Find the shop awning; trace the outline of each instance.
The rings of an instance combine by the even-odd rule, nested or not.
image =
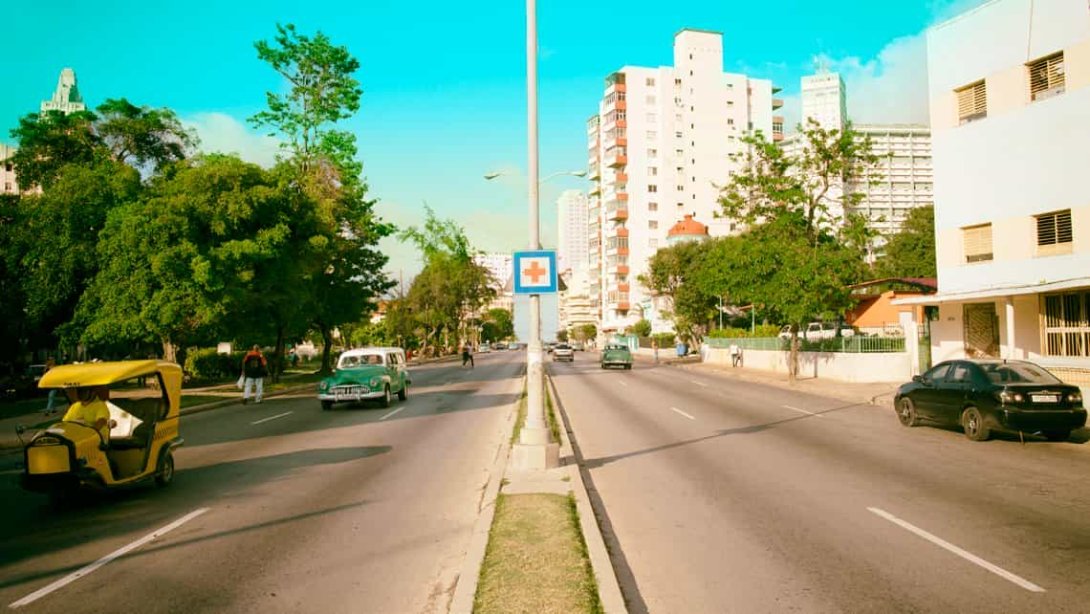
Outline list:
[[[1010,286],[1002,286],[975,291],[963,292],[939,292],[935,294],[894,299],[890,302],[894,305],[937,305],[942,303],[971,301],[981,299],[990,299],[1051,292],[1057,292],[1086,287],[1090,287],[1090,277],[1080,277],[1071,279],[1047,283]]]

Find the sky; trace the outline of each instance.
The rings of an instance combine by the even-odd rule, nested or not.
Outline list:
[[[49,3],[18,2],[5,10],[5,54],[0,55],[0,142],[17,145],[8,135],[20,116],[37,111],[40,101],[50,97],[62,67],[75,69],[83,97],[91,108],[108,98],[125,97],[135,104],[172,108],[198,135],[205,151],[234,152],[251,161],[269,165],[276,155],[277,141],[249,127],[245,120],[264,107],[266,91],[281,91],[284,83],[256,57],[253,41],[274,37],[277,23],[294,23],[301,33],[323,32],[361,61],[357,77],[364,91],[360,112],[344,126],[356,133],[368,186],[381,216],[402,227],[421,222],[425,205],[463,225],[475,246],[483,251],[510,251],[527,245],[525,3],[517,1],[477,0],[471,2],[359,0],[141,2],[109,0],[85,4],[65,0]],[[586,168],[586,121],[602,96],[604,76],[624,66],[670,66],[673,35],[685,26],[723,32],[725,70],[771,80],[781,87],[789,126],[798,120],[799,79],[821,62],[846,79],[849,115],[856,122],[928,123],[925,28],[975,6],[983,0],[782,0],[776,3],[730,0],[675,3],[639,0],[605,6],[567,0],[538,1],[540,176]],[[585,180],[562,175],[541,185],[542,243],[555,247],[557,198],[562,190],[589,187]],[[421,267],[412,247],[389,238],[382,246],[390,257],[389,272],[409,278]],[[482,177],[488,172],[504,173],[490,182]]]

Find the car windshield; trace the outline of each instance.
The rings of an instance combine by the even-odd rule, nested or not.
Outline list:
[[[370,365],[383,365],[382,355],[378,354],[369,354],[365,355],[358,355],[344,356],[340,362],[340,368],[351,368]]]
[[[1060,380],[1044,369],[1031,363],[1017,362],[1008,362],[1004,363],[985,363],[979,365],[991,382],[997,384],[1018,383],[1041,384],[1062,384]]]

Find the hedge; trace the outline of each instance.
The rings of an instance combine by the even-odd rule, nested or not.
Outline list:
[[[241,367],[245,352],[240,351],[229,354],[219,354],[215,348],[201,348],[188,351],[184,367],[191,380],[203,382],[217,381],[237,377],[241,372]]]

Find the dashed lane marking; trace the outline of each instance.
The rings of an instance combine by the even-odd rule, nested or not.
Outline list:
[[[670,409],[675,412],[691,420],[695,420],[697,419],[693,416],[675,407],[671,407]]]
[[[1031,592],[1045,592],[1045,589],[1025,579],[983,559],[926,531],[879,508],[867,507],[868,511],[897,525],[964,559],[969,561]]]
[[[251,425],[255,425],[281,418],[289,415],[293,413],[293,411],[289,411],[283,413],[272,416],[251,422]]]
[[[406,406],[402,406],[390,412],[379,418],[380,421],[383,421],[391,417],[406,408]]]
[[[824,418],[824,416],[820,414],[812,412],[788,405],[783,405],[782,407],[787,409],[819,418]]]
[[[27,605],[77,580],[90,574],[114,560],[166,534],[208,511],[211,508],[200,508],[157,530],[152,533],[129,544],[66,576],[57,581],[10,604],[9,607],[13,609]]]

